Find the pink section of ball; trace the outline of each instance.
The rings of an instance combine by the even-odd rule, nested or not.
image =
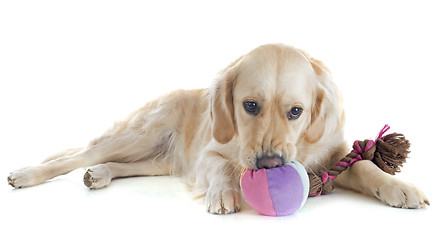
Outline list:
[[[265,215],[271,216],[275,216],[277,215],[273,205],[268,186],[267,175],[266,168],[258,171],[253,171],[249,170],[244,172],[241,177],[241,186],[244,197],[247,203],[254,209],[258,212]]]

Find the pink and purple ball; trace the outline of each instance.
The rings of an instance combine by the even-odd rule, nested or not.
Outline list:
[[[281,167],[266,169],[254,170],[244,170],[242,173],[240,182],[243,195],[247,203],[254,209],[261,214],[271,216],[283,216],[292,214],[301,208],[304,204],[308,196],[309,188],[309,181],[307,173],[305,169],[300,163],[294,161],[284,165]]]

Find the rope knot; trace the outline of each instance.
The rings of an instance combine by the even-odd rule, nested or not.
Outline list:
[[[314,175],[309,175],[310,185],[309,196],[318,196],[322,194],[324,195],[329,193],[334,189],[333,180],[336,177],[330,175],[326,172],[323,172],[321,178],[318,177]]]

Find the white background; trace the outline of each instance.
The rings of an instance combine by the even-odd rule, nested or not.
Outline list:
[[[3,220],[0,229],[0,238],[29,239],[77,239],[156,238],[165,239],[187,237],[198,239],[223,239],[232,236],[261,239],[280,237],[287,239],[308,238],[347,238],[420,237],[429,238],[436,235],[432,222],[437,220],[436,141],[437,132],[435,108],[437,103],[438,7],[430,1],[269,1],[153,1],[58,1],[1,1],[0,6],[0,180],[0,212]],[[48,155],[65,148],[83,146],[90,140],[98,136],[113,123],[153,98],[172,90],[208,87],[215,73],[239,56],[260,45],[273,42],[282,42],[304,49],[314,57],[323,60],[332,71],[344,97],[347,114],[347,140],[373,138],[385,123],[390,123],[392,130],[404,133],[412,141],[412,154],[399,177],[414,183],[425,191],[432,206],[419,210],[409,210],[387,207],[376,200],[343,190],[337,190],[330,195],[309,199],[303,209],[291,216],[277,218],[260,216],[246,205],[239,214],[219,216],[206,213],[203,202],[192,200],[181,179],[169,177],[146,177],[115,180],[105,189],[90,192],[82,183],[83,168],[34,188],[14,190],[5,182],[9,172],[25,166],[37,164]]]

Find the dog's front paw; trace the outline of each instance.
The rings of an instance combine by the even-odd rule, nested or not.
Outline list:
[[[215,214],[227,214],[234,213],[240,210],[241,195],[239,189],[230,189],[212,188],[207,192],[206,199],[206,205],[208,212]]]
[[[387,181],[379,186],[375,191],[374,195],[383,202],[389,205],[394,207],[405,208],[423,208],[427,205],[429,205],[427,198],[423,192],[412,184],[403,182],[403,181],[393,178],[389,181]]]

